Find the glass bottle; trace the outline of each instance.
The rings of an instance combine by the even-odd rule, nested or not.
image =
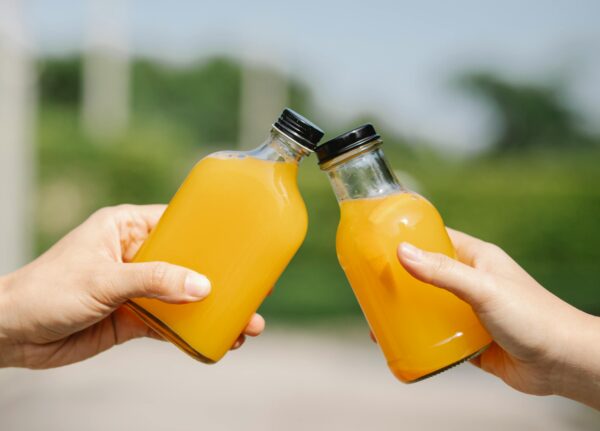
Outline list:
[[[328,141],[317,148],[320,167],[328,176],[340,206],[340,219],[336,241],[338,258],[392,372],[403,382],[414,382],[431,376],[477,355],[490,344],[491,340],[469,305],[447,291],[424,283],[414,278],[403,268],[397,257],[397,246],[405,241],[423,249],[456,257],[454,249],[438,211],[423,197],[407,190],[399,183],[385,158],[381,147],[382,141],[372,125],[365,125]]]
[[[305,238],[307,227],[307,211],[297,186],[298,163],[313,151],[323,133],[317,126],[291,110],[285,109],[271,130],[268,139],[258,148],[249,152],[225,151],[211,154],[197,163],[172,199],[161,219],[134,258],[134,262],[153,261],[164,261],[192,269],[208,277],[212,287],[210,295],[204,301],[179,305],[168,304],[155,299],[137,298],[127,304],[152,328],[194,358],[207,363],[213,363],[221,359],[234,343],[294,255]]]

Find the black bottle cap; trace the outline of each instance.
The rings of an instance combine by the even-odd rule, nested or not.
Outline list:
[[[342,134],[328,141],[317,147],[316,152],[318,159],[318,163],[321,164],[331,160],[340,155],[348,152],[358,147],[375,140],[379,140],[380,136],[371,124],[366,124]]]
[[[316,125],[291,109],[285,108],[278,119],[273,126],[283,133],[287,135],[301,145],[312,151],[314,151],[318,143],[325,133]]]

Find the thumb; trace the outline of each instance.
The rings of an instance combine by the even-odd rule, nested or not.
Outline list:
[[[170,303],[181,303],[198,301],[203,299],[210,293],[211,285],[209,280],[205,276],[183,267],[163,262],[148,262],[146,263],[129,263],[116,265],[116,269],[109,276],[108,283],[105,283],[105,298],[113,305],[121,304],[129,299],[141,297],[158,299]]]
[[[406,270],[414,277],[421,281],[447,290],[476,308],[480,307],[488,298],[490,294],[490,285],[488,275],[478,270],[440,253],[427,252],[405,242],[398,247],[398,258]]]

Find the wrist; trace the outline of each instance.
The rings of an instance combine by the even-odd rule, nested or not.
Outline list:
[[[578,401],[600,409],[600,318],[575,309],[575,313],[571,322],[563,327],[563,335],[560,347],[563,353],[556,367],[557,371],[553,376],[553,393],[558,395]]]

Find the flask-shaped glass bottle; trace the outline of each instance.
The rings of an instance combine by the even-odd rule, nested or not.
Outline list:
[[[337,233],[337,250],[338,258],[391,370],[400,381],[413,382],[431,376],[478,354],[490,344],[491,339],[468,304],[446,291],[416,280],[402,267],[397,257],[397,247],[404,240],[428,251],[443,253],[455,259],[455,252],[438,211],[424,198],[403,188],[388,165],[381,148],[382,141],[371,125],[364,125],[329,141],[316,148],[320,166],[328,176],[340,205],[340,221]]]
[[[172,199],[161,219],[134,258],[134,262],[163,261],[187,267],[207,276],[211,282],[212,288],[210,295],[201,302],[178,305],[168,304],[154,299],[138,298],[127,303],[145,322],[164,337],[198,360],[208,363],[217,362],[231,347],[303,242],[307,228],[307,211],[297,186],[298,163],[313,150],[323,134],[319,128],[292,110],[286,109],[273,126],[267,140],[258,148],[249,152],[226,151],[211,154],[197,163]]]

